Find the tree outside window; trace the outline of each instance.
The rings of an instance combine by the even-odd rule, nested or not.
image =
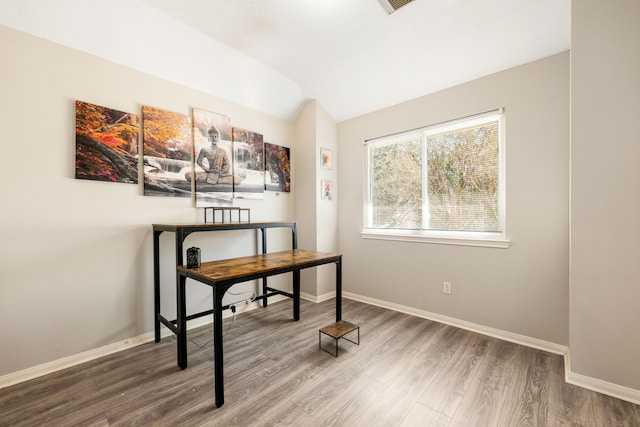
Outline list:
[[[373,140],[367,142],[368,164],[368,202],[366,206],[366,229],[386,229],[472,233],[502,233],[504,229],[503,163],[502,120],[502,112],[493,112]]]

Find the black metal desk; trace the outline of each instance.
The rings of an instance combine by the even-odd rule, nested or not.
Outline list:
[[[253,229],[261,231],[262,243],[262,254],[267,253],[267,229],[276,228],[289,228],[292,233],[292,249],[297,249],[297,231],[295,222],[239,222],[237,223],[227,223],[179,224],[153,224],[154,272],[154,320],[155,342],[159,342],[161,338],[160,329],[162,323],[175,334],[178,334],[175,320],[169,320],[161,314],[160,297],[160,235],[164,232],[173,232],[175,237],[175,245],[176,267],[184,264],[183,257],[183,244],[186,237],[193,233],[232,230],[242,230]],[[279,294],[291,297],[293,296],[284,292],[268,288],[266,276],[262,284],[262,292],[266,297],[262,298],[263,306],[267,306],[267,297],[275,295]],[[207,315],[212,314],[214,310],[208,310],[203,312],[188,316],[186,320],[190,320]],[[180,365],[180,355],[178,351],[178,364]]]
[[[329,258],[320,259],[314,264],[296,264],[291,259],[289,265],[284,265],[275,270],[254,271],[251,275],[245,276],[240,280],[236,278],[220,283],[218,277],[211,283],[194,278],[213,287],[214,291],[213,309],[190,315],[186,313],[185,281],[189,274],[194,274],[195,269],[177,268],[176,279],[177,291],[176,289],[177,319],[169,320],[161,314],[160,293],[160,235],[164,232],[173,232],[175,237],[176,268],[183,265],[184,240],[191,233],[230,230],[242,230],[253,229],[261,231],[262,254],[267,254],[267,230],[274,228],[289,228],[292,234],[291,249],[297,249],[297,231],[295,222],[241,222],[237,223],[171,224],[153,224],[154,270],[154,315],[155,343],[161,340],[161,325],[164,325],[177,336],[177,364],[182,369],[187,368],[187,357],[186,346],[187,340],[186,321],[210,314],[214,314],[214,336],[217,327],[222,325],[222,310],[229,307],[221,305],[223,295],[233,284],[262,278],[262,294],[256,298],[266,307],[268,296],[283,295],[293,299],[293,320],[299,320],[300,292],[300,269],[330,263],[336,263],[336,321],[341,320],[341,255],[330,254]],[[267,278],[269,276],[293,271],[293,294],[268,287]],[[222,352],[215,351],[216,365],[216,405],[223,405]],[[202,267],[211,263],[203,263]],[[216,292],[217,285],[220,290]]]
[[[336,263],[336,322],[341,320],[341,284],[342,255],[297,249],[294,250],[257,255],[203,263],[200,268],[189,269],[185,266],[178,266],[178,310],[177,317],[178,365],[184,370],[187,366],[187,353],[186,322],[188,318],[186,314],[185,293],[186,278],[190,278],[210,286],[213,290],[214,340],[214,361],[216,406],[220,408],[224,403],[223,344],[222,309],[222,299],[227,290],[235,284],[247,281],[285,273],[293,272],[293,286],[294,318],[296,322],[300,317],[300,270],[330,263]]]

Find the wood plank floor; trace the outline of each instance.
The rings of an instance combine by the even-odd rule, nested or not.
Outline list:
[[[0,390],[0,426],[265,426],[287,425],[300,426],[602,426],[640,426],[640,406],[565,384],[562,357],[415,317],[350,300],[343,300],[343,319],[361,326],[361,346],[341,340],[339,358],[318,350],[318,329],[334,322],[334,304],[332,300],[318,304],[302,301],[301,320],[293,323],[290,301],[284,301],[225,320],[225,406],[215,408],[213,392],[212,326],[202,327],[189,332],[189,367],[182,372],[176,365],[175,337],[164,338],[160,344],[149,343],[37,379]],[[325,337],[322,342],[331,350],[331,340]]]

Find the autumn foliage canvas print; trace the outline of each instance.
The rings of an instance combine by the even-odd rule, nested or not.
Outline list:
[[[265,158],[265,189],[271,191],[275,191],[290,192],[290,150],[289,148],[265,142],[264,146]]]
[[[138,129],[139,119],[138,115],[124,112],[76,100],[76,151],[75,178],[80,179],[129,183],[138,183]]]
[[[143,126],[144,181],[144,194],[153,196],[186,197],[191,197],[191,183],[189,175],[192,167],[191,120],[186,115],[147,106],[142,106]]]

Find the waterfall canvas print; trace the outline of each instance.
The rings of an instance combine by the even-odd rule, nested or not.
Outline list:
[[[192,168],[192,153],[191,120],[189,116],[148,106],[142,106],[143,131],[144,185],[144,195],[149,196],[182,197],[191,197],[191,184],[190,175]]]
[[[75,104],[76,114],[75,120],[76,142],[75,171],[75,178],[81,179],[138,184],[138,133],[139,117],[135,114],[124,112],[77,100]]]
[[[233,144],[234,162],[234,175],[238,177],[238,181],[234,185],[234,198],[257,199],[264,199],[264,148],[263,135],[254,132],[239,128],[233,128],[232,135]]]
[[[240,179],[233,173],[232,139],[232,130],[230,118],[224,115],[199,109],[193,109],[193,148],[195,156],[194,170],[187,178],[194,181],[196,207],[232,206],[233,186]]]
[[[264,143],[265,163],[265,190],[273,191],[290,192],[290,149],[288,148],[266,142]]]

